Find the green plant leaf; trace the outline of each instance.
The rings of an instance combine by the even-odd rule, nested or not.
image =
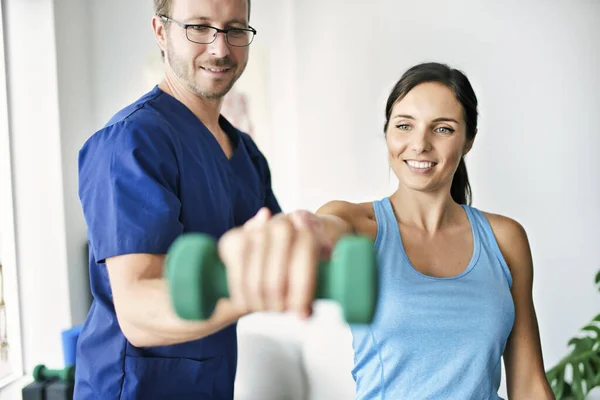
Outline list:
[[[565,384],[564,379],[561,377],[560,377],[558,383],[557,381],[556,390],[553,390],[555,395],[558,399],[562,398],[563,394],[564,394]]]
[[[595,341],[593,338],[586,336],[587,337],[579,338],[576,337],[569,340],[568,344],[575,346],[572,355],[578,355],[583,353],[587,351],[591,351],[594,345]]]
[[[595,383],[598,377],[595,373],[590,361],[588,360],[589,361],[584,361],[584,365],[585,379],[587,391],[588,393],[595,385]]]
[[[595,332],[596,334],[596,338],[599,338],[600,336],[600,327],[596,326],[598,325],[588,324],[590,325],[587,325],[583,328],[580,330],[584,331]]]
[[[561,397],[557,397],[557,399],[564,399],[569,398],[573,396],[572,388],[570,384],[565,382],[564,387],[563,393],[562,393]]]
[[[554,368],[547,374],[547,378],[551,386],[551,388],[556,398],[558,399],[562,398],[564,390],[565,384],[564,377],[564,373],[563,369],[559,368]]]
[[[592,355],[590,358],[589,362],[590,366],[590,369],[595,377],[594,383],[593,383],[592,387],[600,386],[600,356],[596,355]]]
[[[581,373],[579,366],[580,365],[576,363],[572,365],[572,369],[573,375],[571,385],[573,394],[577,400],[584,400],[585,394],[583,390],[582,384]]]

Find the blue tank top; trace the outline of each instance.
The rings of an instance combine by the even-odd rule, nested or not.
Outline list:
[[[380,293],[375,317],[371,325],[352,325],[354,356],[353,378],[356,382],[356,399],[445,399],[500,399],[498,392],[501,380],[501,358],[514,321],[514,305],[511,293],[512,278],[486,217],[477,209],[463,205],[472,229],[474,247],[471,260],[464,271],[452,277],[438,278],[423,274],[413,267],[404,249],[398,225],[389,198],[373,203],[378,229],[374,245],[379,261]]]

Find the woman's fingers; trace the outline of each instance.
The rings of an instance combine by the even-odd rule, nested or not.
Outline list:
[[[289,267],[287,302],[289,309],[297,312],[301,318],[306,318],[310,316],[312,312],[312,302],[314,298],[316,286],[317,266],[319,259],[319,252],[318,243],[316,238],[311,230],[304,228],[297,229],[297,231],[293,249],[292,249]]]

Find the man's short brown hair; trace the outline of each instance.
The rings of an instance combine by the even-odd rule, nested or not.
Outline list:
[[[173,0],[154,0],[154,11],[156,15],[159,15],[170,16],[171,6]],[[247,0],[248,6],[248,21],[250,18],[250,14],[251,0]]]

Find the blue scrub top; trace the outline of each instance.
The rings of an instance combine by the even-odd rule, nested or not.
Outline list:
[[[229,160],[213,135],[195,115],[179,101],[156,88],[115,115],[104,128],[94,134],[85,144],[79,154],[79,193],[87,225],[90,254],[89,267],[91,287],[94,299],[77,345],[75,399],[232,399],[237,359],[236,323],[201,340],[164,347],[138,348],[129,343],[119,328],[104,260],[109,257],[131,253],[165,254],[176,237],[185,232],[204,232],[218,238],[228,230],[245,222],[264,205],[276,213],[281,211],[271,188],[270,172],[266,159],[249,136],[235,128],[221,116],[220,124],[232,141],[235,151]]]

